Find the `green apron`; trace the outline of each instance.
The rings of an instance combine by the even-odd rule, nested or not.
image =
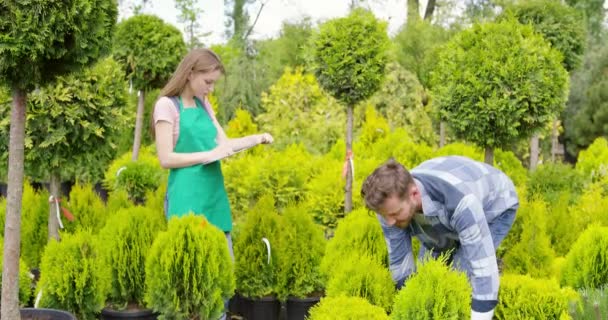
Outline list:
[[[232,224],[230,207],[219,160],[205,165],[200,164],[187,167],[170,169],[168,182],[167,197],[168,205],[167,218],[183,216],[191,212],[197,215],[204,215],[210,223],[227,232],[232,230]],[[198,99],[196,99],[196,108],[184,108],[181,97],[179,98],[180,126],[178,139],[174,149],[175,153],[188,153],[209,151],[218,146],[216,141],[217,131],[209,115]]]

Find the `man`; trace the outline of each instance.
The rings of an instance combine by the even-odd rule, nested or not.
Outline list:
[[[434,257],[444,252],[451,254],[451,261],[455,267],[466,272],[473,289],[471,319],[476,320],[492,319],[498,296],[499,277],[495,251],[511,228],[519,202],[513,183],[504,173],[489,165],[458,156],[449,156],[432,159],[424,162],[410,172],[398,162],[391,160],[376,169],[364,182],[361,193],[367,207],[375,211],[381,224],[388,247],[391,273],[399,289],[414,270],[414,256],[412,252],[411,236],[417,236],[422,244],[420,255],[430,249]]]

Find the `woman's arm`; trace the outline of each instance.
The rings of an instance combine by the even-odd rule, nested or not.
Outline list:
[[[217,136],[217,140],[218,144],[226,143],[236,152],[246,148],[252,147],[259,144],[268,144],[273,142],[273,137],[268,133],[259,134],[251,135],[239,138],[228,138],[223,129],[215,117],[213,115],[213,122],[218,132]]]
[[[225,144],[220,144],[213,150],[204,152],[184,153],[177,153],[173,152],[173,137],[172,133],[174,125],[167,121],[159,121],[155,123],[156,145],[157,153],[161,166],[166,169],[173,168],[180,168],[208,162],[213,159],[217,159],[218,156],[226,155],[227,156],[234,153],[229,145]]]

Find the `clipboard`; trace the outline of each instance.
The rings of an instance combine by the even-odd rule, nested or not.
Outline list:
[[[218,161],[219,161],[232,156],[239,153],[250,149],[256,146],[257,145],[253,145],[251,146],[245,147],[235,151],[231,154],[229,155],[225,155],[217,157],[214,157],[207,161],[202,163],[204,165]]]

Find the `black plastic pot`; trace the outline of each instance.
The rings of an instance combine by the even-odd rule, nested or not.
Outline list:
[[[123,319],[140,320],[157,320],[158,314],[149,309],[122,310],[122,311],[107,308],[103,308],[101,312],[101,320],[119,320]]]
[[[253,299],[245,297],[240,297],[240,302],[243,308],[243,315],[245,319],[250,320],[278,320],[280,312],[281,306],[280,301],[275,297],[266,297],[257,299]]]
[[[286,306],[287,320],[305,320],[308,315],[309,309],[316,305],[320,301],[320,297],[300,298],[291,297],[287,299]]]
[[[22,308],[20,310],[21,320],[78,320],[75,316],[70,313],[66,311],[53,309],[35,308]]]

